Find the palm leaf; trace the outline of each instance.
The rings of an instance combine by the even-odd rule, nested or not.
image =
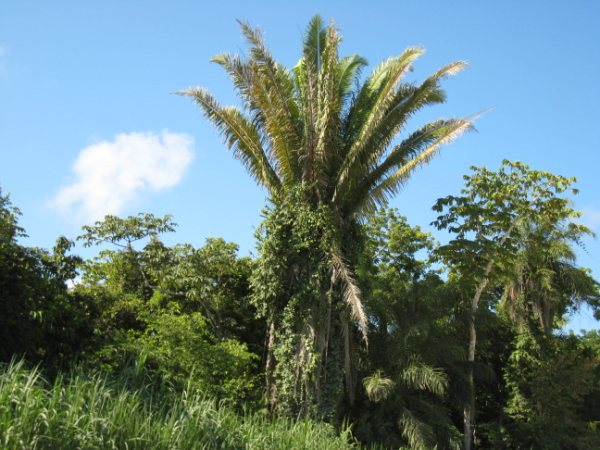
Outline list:
[[[430,392],[433,394],[440,396],[445,394],[448,384],[447,376],[442,370],[434,368],[424,363],[417,360],[413,360],[408,367],[403,370],[400,375],[400,380],[406,388]]]
[[[445,93],[440,87],[440,81],[448,76],[456,74],[466,67],[466,63],[460,61],[449,64],[424,81],[420,86],[402,85],[396,90],[396,94],[378,128],[373,134],[366,147],[370,149],[370,158],[366,161],[373,163],[379,160],[395,135],[400,131],[408,119],[425,106],[438,103],[443,103],[446,99]]]
[[[343,184],[346,180],[355,161],[359,160],[365,151],[366,145],[382,119],[395,97],[395,89],[400,80],[410,68],[413,61],[425,51],[419,48],[409,48],[397,57],[388,59],[377,67],[363,86],[349,114],[350,118],[346,132],[346,137],[348,148],[345,159],[339,173],[339,179],[338,184]]]
[[[315,154],[317,145],[318,133],[317,131],[319,95],[318,87],[323,47],[326,40],[326,32],[320,16],[316,15],[310,22],[303,41],[303,57],[294,69],[296,92],[296,101],[303,125],[303,144],[299,150],[298,157],[301,161],[302,173],[302,180],[311,185],[314,177]]]
[[[365,201],[374,200],[372,204],[366,204],[368,212],[382,203],[386,200],[370,193],[382,180],[387,180],[391,171],[404,168],[420,154],[433,147],[434,151],[454,132],[464,127],[464,120],[458,119],[440,120],[425,125],[394,147],[384,161],[373,168],[359,183],[355,183],[354,190],[342,197],[351,201],[343,207],[350,209],[360,210],[363,206]]]
[[[379,370],[372,375],[363,379],[363,385],[370,400],[375,402],[379,402],[387,398],[394,387],[394,382],[390,379],[384,376],[382,372]]]
[[[322,57],[322,63],[318,79],[318,114],[316,127],[317,135],[314,166],[315,172],[315,180],[320,187],[320,194],[328,183],[329,166],[332,160],[335,160],[335,152],[340,146],[340,113],[343,105],[341,96],[338,77],[339,73],[338,48],[340,38],[335,28],[332,24],[327,30],[325,45]]]
[[[350,270],[339,253],[334,253],[331,258],[332,279],[336,282],[340,282],[343,289],[342,293],[344,302],[350,307],[352,317],[357,321],[362,334],[363,340],[368,343],[367,331],[368,327],[368,319],[362,303],[360,290],[356,283]]]
[[[450,143],[466,132],[474,129],[473,122],[477,117],[466,119],[454,119],[450,125],[444,128],[440,135],[432,142],[416,154],[395,170],[392,174],[387,176],[367,193],[361,193],[362,198],[356,204],[361,207],[355,212],[360,213],[367,212],[377,205],[385,204],[388,197],[395,194],[403,184],[417,168],[428,163],[437,153],[442,145]]]
[[[299,113],[294,96],[294,83],[290,72],[274,60],[265,46],[259,31],[240,21],[240,25],[243,33],[250,45],[250,60],[247,66],[250,72],[247,76],[250,86],[247,95],[251,98],[253,103],[262,113],[262,120],[266,132],[270,138],[272,150],[279,160],[283,172],[286,176],[281,178],[283,183],[291,186],[300,180],[300,170],[297,156],[302,138],[301,124],[299,120]]]
[[[242,163],[258,183],[266,187],[272,194],[277,195],[281,188],[281,182],[269,162],[262,145],[259,134],[256,129],[244,116],[238,109],[231,107],[222,107],[216,101],[206,90],[199,88],[193,88],[186,91],[177,92],[181,95],[191,96],[201,108],[209,120],[214,123],[223,136],[225,142],[233,152],[234,156]]]
[[[341,98],[345,99],[352,94],[352,86],[357,81],[363,67],[365,67],[368,63],[366,59],[359,55],[351,55],[341,59],[338,66],[339,94]]]
[[[416,417],[412,412],[405,408],[402,413],[399,422],[399,426],[403,436],[408,442],[411,449],[420,450],[432,450],[437,448],[433,431],[431,427]]]
[[[467,65],[462,62],[456,62],[446,66],[427,79],[418,87],[402,84],[397,87],[391,100],[388,104],[385,113],[374,127],[374,130],[365,142],[363,150],[352,159],[347,160],[341,170],[336,185],[336,197],[353,197],[347,192],[353,188],[349,185],[351,181],[362,178],[365,172],[370,171],[382,157],[395,136],[400,132],[408,119],[424,106],[445,101],[445,95],[439,86],[439,81],[447,76],[456,73]]]

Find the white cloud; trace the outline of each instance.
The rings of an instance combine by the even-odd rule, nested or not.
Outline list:
[[[119,214],[143,192],[164,190],[175,186],[182,178],[193,157],[193,140],[189,135],[164,131],[160,135],[149,132],[145,133],[137,132],[118,134],[113,141],[103,141],[84,148],[79,154],[72,168],[76,178],[72,183],[62,188],[50,202],[50,206],[61,213],[74,214],[79,220],[90,221],[101,219],[107,214]]]

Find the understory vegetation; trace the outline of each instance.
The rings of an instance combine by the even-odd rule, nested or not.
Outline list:
[[[109,216],[85,227],[75,240],[97,252],[88,260],[70,253],[76,242],[60,236],[52,250],[24,246],[19,209],[0,191],[0,447],[8,449],[98,448],[181,449],[213,448],[286,449],[399,448],[422,449],[600,449],[600,336],[596,330],[565,334],[567,315],[587,307],[599,317],[600,286],[588,270],[577,265],[576,252],[593,232],[581,224],[572,203],[575,180],[505,160],[497,170],[473,166],[462,191],[435,201],[431,224],[446,238],[443,243],[386,204],[418,167],[426,163],[446,144],[473,127],[473,118],[436,120],[408,134],[404,126],[421,108],[446,101],[440,82],[463,69],[464,63],[450,63],[417,85],[401,81],[423,49],[413,48],[380,64],[368,77],[360,75],[367,62],[357,55],[338,57],[338,30],[315,16],[306,31],[300,63],[288,70],[271,57],[259,32],[243,22],[241,27],[251,49],[247,58],[222,54],[214,59],[230,75],[245,107],[223,107],[204,89],[196,88],[180,93],[192,98],[219,130],[235,156],[270,196],[257,236],[257,258],[239,256],[237,245],[214,236],[198,248],[190,244],[165,245],[162,236],[177,229],[172,217],[143,214],[126,217]]]
[[[337,433],[332,426],[307,420],[272,419],[262,414],[241,414],[228,405],[197,393],[193,394],[186,390],[178,392],[163,386],[159,389],[147,382],[143,369],[133,365],[131,371],[112,378],[77,370],[56,378],[50,384],[37,369],[25,370],[22,363],[12,363],[5,367],[0,377],[0,428],[2,432],[0,444],[4,449],[114,449],[238,449],[242,448],[263,449],[310,449],[319,448],[335,450],[355,447],[349,429]]]

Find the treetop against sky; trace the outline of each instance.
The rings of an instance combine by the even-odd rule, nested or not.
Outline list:
[[[599,31],[596,24],[600,6],[593,1],[478,4],[471,2],[354,2],[253,3],[224,1],[212,4],[189,2],[73,2],[47,3],[9,0],[0,4],[0,186],[23,212],[22,224],[31,236],[25,243],[49,248],[58,235],[77,236],[81,226],[108,214],[130,215],[142,211],[173,215],[180,226],[173,240],[200,245],[207,236],[220,236],[240,244],[242,254],[254,251],[253,232],[260,222],[266,192],[254,184],[231,156],[210,124],[202,118],[193,104],[170,93],[198,85],[206,87],[224,104],[239,104],[229,80],[210,59],[221,52],[245,52],[236,18],[260,27],[274,58],[292,68],[300,57],[301,36],[308,21],[316,13],[335,21],[343,37],[340,55],[357,53],[369,60],[368,74],[376,63],[413,45],[427,49],[407,79],[417,82],[451,61],[465,60],[469,69],[443,83],[448,96],[446,103],[427,109],[412,119],[406,130],[438,118],[463,117],[492,106],[496,107],[476,124],[480,133],[470,133],[448,147],[423,170],[417,172],[391,204],[426,230],[436,214],[430,209],[437,198],[458,192],[470,165],[498,167],[502,159],[521,160],[535,168],[578,178],[575,208],[583,211],[582,223],[600,232],[600,179],[597,175],[600,159],[594,132],[600,112],[600,88],[595,79],[600,67]],[[600,243],[590,238],[578,261],[600,278]],[[436,233],[437,239],[447,240],[446,234]],[[589,319],[580,325],[595,326]]]

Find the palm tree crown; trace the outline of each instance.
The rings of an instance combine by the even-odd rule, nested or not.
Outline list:
[[[178,94],[191,96],[223,135],[225,142],[259,184],[267,188],[273,199],[285,195],[290,188],[300,185],[306,186],[310,203],[327,203],[343,218],[357,218],[382,204],[402,186],[414,169],[430,160],[442,144],[448,143],[472,127],[473,118],[442,119],[426,124],[397,142],[396,136],[403,133],[406,121],[424,106],[445,101],[445,94],[439,84],[443,78],[461,71],[466,65],[462,62],[454,62],[442,68],[419,85],[403,82],[403,78],[424,50],[414,47],[383,62],[359,85],[360,72],[367,63],[365,59],[356,55],[339,58],[337,49],[341,40],[335,25],[325,27],[320,16],[315,16],[309,24],[303,44],[303,56],[293,69],[286,68],[275,61],[265,46],[259,31],[240,21],[241,27],[251,49],[247,58],[224,53],[213,58],[230,76],[244,104],[244,109],[221,106],[206,89],[191,88]]]

